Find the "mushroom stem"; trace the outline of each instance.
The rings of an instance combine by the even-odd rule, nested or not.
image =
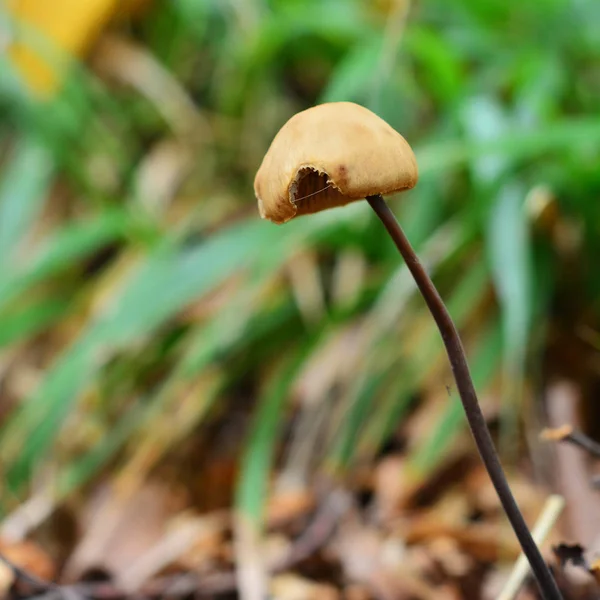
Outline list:
[[[551,600],[563,600],[559,590],[528,528],[512,493],[501,465],[478,400],[461,340],[455,325],[442,299],[392,212],[381,195],[367,196],[367,200],[387,230],[404,259],[437,325],[443,340],[470,429],[482,460],[508,518],[530,565],[544,599]]]

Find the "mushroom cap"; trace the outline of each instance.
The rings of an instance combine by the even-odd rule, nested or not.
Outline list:
[[[350,102],[337,102],[318,105],[296,114],[282,127],[273,140],[255,177],[254,188],[261,216],[276,223],[283,223],[298,215],[309,214],[348,203],[378,194],[384,195],[412,188],[417,183],[418,169],[414,153],[406,140],[387,123],[368,109]]]

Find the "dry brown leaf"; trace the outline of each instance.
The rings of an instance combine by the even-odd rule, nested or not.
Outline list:
[[[227,513],[216,513],[200,516],[190,513],[183,513],[169,521],[162,538],[157,541],[154,545],[147,548],[129,564],[124,564],[116,574],[116,580],[119,588],[132,592],[137,590],[146,582],[161,571],[174,563],[183,564],[195,571],[204,571],[221,556],[225,537],[225,527],[229,520]]]
[[[316,583],[303,578],[297,575],[289,573],[285,573],[280,575],[275,576],[271,581],[270,589],[274,600],[338,600],[340,596],[339,592],[331,585]]]
[[[30,541],[9,542],[5,540],[0,539],[0,553],[16,566],[22,569],[28,573],[44,580],[52,581],[56,574],[56,566],[48,554],[34,542]],[[9,568],[3,564],[0,568],[1,573],[0,579],[4,582],[6,578],[4,571]],[[12,572],[9,579],[12,581]]]
[[[458,578],[466,576],[473,566],[473,560],[462,551],[458,542],[454,539],[450,537],[440,537],[435,539],[429,544],[428,549],[433,558],[440,564],[446,574],[450,575],[453,578]]]
[[[483,562],[495,562],[500,559],[509,560],[515,560],[520,552],[520,547],[514,537],[504,536],[499,535],[500,531],[497,525],[486,523],[466,523],[462,525],[442,522],[437,518],[428,515],[424,517],[416,517],[406,524],[405,537],[407,544],[420,544],[434,540],[441,537],[449,538],[455,541],[459,548],[464,552]]]
[[[381,459],[375,468],[373,478],[373,486],[379,514],[383,520],[387,520],[393,517],[397,514],[399,507],[403,505],[406,498],[414,493],[417,487],[415,480],[408,477],[404,467],[406,463],[404,457],[397,455],[391,455]]]
[[[342,528],[333,546],[348,578],[367,587],[375,598],[382,600],[402,600],[406,599],[441,600],[451,597],[443,590],[432,585],[415,569],[406,562],[406,553],[403,542],[398,538],[386,537],[372,526],[364,526],[356,522],[347,521]]]
[[[182,555],[177,562],[184,567],[193,571],[200,572],[208,565],[215,561],[223,561],[230,558],[230,549],[229,544],[225,542],[225,534],[230,523],[230,515],[226,513],[211,513],[197,518],[204,520],[205,525],[202,530],[202,535],[196,537],[191,545]]]
[[[482,465],[476,465],[468,474],[464,481],[465,491],[470,499],[473,508],[485,513],[503,515],[497,495],[487,473]],[[513,494],[525,518],[529,523],[533,523],[537,518],[544,504],[546,495],[544,491],[533,484],[531,480],[515,473],[511,473],[509,481]]]
[[[274,527],[291,521],[307,514],[315,507],[315,499],[314,494],[311,490],[304,488],[293,488],[287,487],[276,491],[268,499],[266,520],[270,527]]]
[[[372,600],[372,596],[366,588],[361,585],[353,584],[346,587],[343,592],[343,600]]]
[[[176,508],[173,504],[173,492],[166,483],[146,483],[143,487],[124,493],[113,486],[106,486],[97,490],[84,516],[83,528],[84,532],[80,542],[74,550],[65,569],[67,579],[76,581],[87,569],[102,567],[112,573],[118,578],[122,572],[147,550],[160,541],[165,533],[165,526],[170,516],[175,512]]]

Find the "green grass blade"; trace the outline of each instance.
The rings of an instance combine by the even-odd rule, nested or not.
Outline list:
[[[297,351],[285,361],[271,381],[261,399],[255,414],[251,432],[242,460],[235,505],[238,512],[245,517],[245,522],[251,523],[256,529],[260,529],[271,469],[275,444],[280,431],[279,424],[285,402],[289,397],[290,389],[301,368],[313,349],[316,340],[312,338],[303,343]]]
[[[4,271],[13,266],[14,262],[19,256],[19,246],[24,236],[31,228],[40,212],[54,172],[52,157],[36,139],[24,136],[17,144],[1,175],[0,194],[0,270]]]
[[[35,285],[57,274],[67,270],[103,247],[124,239],[130,229],[130,219],[126,211],[119,209],[102,211],[97,217],[71,223],[56,232],[48,239],[42,242],[29,262],[16,269],[9,270],[6,278],[0,281],[0,310],[9,303]]]
[[[54,297],[45,299],[23,307],[19,306],[13,310],[0,314],[0,348],[16,343],[23,339],[31,336],[55,322],[61,317],[68,313],[69,306],[63,298]]]
[[[154,329],[190,302],[209,292],[239,270],[265,261],[264,248],[270,247],[268,262],[273,265],[282,264],[294,249],[296,242],[306,238],[307,232],[319,234],[319,226],[308,228],[304,225],[283,230],[257,220],[230,228],[199,245],[188,248],[178,248],[167,245],[148,256],[129,280],[115,296],[105,312],[93,322],[72,347],[60,358],[49,372],[39,388],[24,404],[19,412],[6,422],[0,436],[0,451],[9,465],[6,476],[14,490],[26,482],[33,466],[43,459],[79,394],[94,378],[99,369],[114,352],[149,336]],[[28,438],[28,444],[23,448],[22,440]],[[327,225],[330,221],[323,219],[322,224]]]
[[[596,117],[565,119],[546,125],[542,128],[530,130],[515,128],[506,131],[499,137],[482,142],[455,141],[435,142],[418,148],[417,153],[420,174],[456,168],[478,157],[495,155],[511,157],[515,159],[526,159],[551,151],[567,152],[583,149],[591,145],[597,145],[600,140],[600,120]]]
[[[487,242],[493,280],[500,304],[503,333],[503,389],[502,394],[503,416],[503,449],[515,448],[514,438],[517,433],[517,422],[522,399],[531,318],[532,314],[531,265],[527,219],[523,204],[524,194],[520,186],[513,184],[506,184],[501,190],[491,212],[487,229]]]

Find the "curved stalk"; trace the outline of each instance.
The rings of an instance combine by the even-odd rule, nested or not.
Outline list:
[[[560,592],[526,524],[512,493],[502,468],[483,414],[480,407],[470,373],[464,349],[456,327],[444,303],[392,212],[381,195],[367,196],[367,200],[385,227],[404,259],[438,327],[443,340],[471,432],[482,460],[508,518],[530,565],[544,599],[549,600],[563,600]]]

